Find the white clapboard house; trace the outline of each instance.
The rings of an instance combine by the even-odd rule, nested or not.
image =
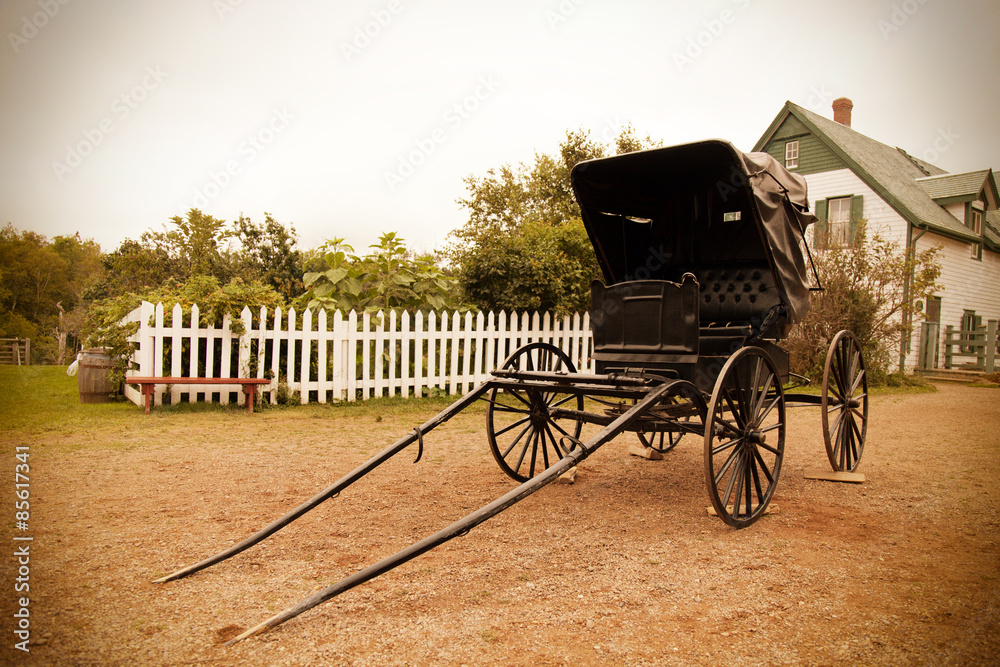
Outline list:
[[[926,318],[915,322],[911,339],[903,343],[898,362],[904,370],[973,367],[985,368],[987,336],[992,335],[995,350],[995,321],[1000,319],[1000,205],[997,177],[987,165],[971,165],[977,170],[950,174],[928,162],[958,139],[948,130],[941,130],[919,157],[866,136],[851,128],[852,101],[843,97],[833,102],[833,120],[787,101],[753,149],[767,152],[807,179],[812,209],[821,222],[814,227],[821,243],[849,243],[857,220],[868,220],[868,228],[897,243],[917,251],[939,245],[943,289],[924,305]]]

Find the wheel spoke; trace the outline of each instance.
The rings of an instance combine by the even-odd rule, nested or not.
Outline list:
[[[727,442],[712,448],[711,452],[714,457],[742,442],[742,437],[738,437]]]
[[[504,404],[499,403],[495,403],[492,410],[499,412],[504,412],[518,414],[530,414],[530,410],[526,410],[522,408],[518,408],[514,406],[508,406]]]
[[[774,479],[772,476],[772,472],[758,451],[754,450],[754,457],[760,467],[761,470],[764,474],[769,484],[774,483]],[[778,456],[778,452],[772,451],[769,447],[767,449]]]
[[[756,420],[756,422],[758,425],[763,422],[772,411],[776,407],[783,401],[783,397],[777,394],[772,401]]]
[[[501,435],[529,421],[531,417],[529,415],[495,432],[495,436]]]
[[[734,403],[730,391],[725,388],[723,396],[726,403],[729,407],[729,412],[733,417],[739,429],[744,429],[746,426],[746,421],[742,417],[737,407]],[[725,420],[719,419],[719,421],[726,424]]]
[[[532,429],[532,425],[529,423],[510,444],[510,445],[502,454],[502,458],[506,459],[524,435]],[[525,450],[522,450],[520,457],[518,466],[523,459]]]
[[[719,484],[729,469],[739,457],[741,453],[741,448],[734,448],[732,452],[731,452],[715,477],[715,483]],[[730,488],[732,483],[730,479]]]
[[[555,437],[550,428],[550,423],[546,423],[544,428],[553,445],[554,452],[559,455],[560,459],[568,455],[570,450],[563,447]]]

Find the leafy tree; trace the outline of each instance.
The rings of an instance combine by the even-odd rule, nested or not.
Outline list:
[[[232,234],[226,227],[226,222],[205,214],[197,209],[190,209],[185,217],[175,216],[170,219],[171,228],[166,228],[164,232],[148,232],[149,239],[165,248],[170,256],[178,258],[181,262],[186,276],[203,275],[217,275],[222,265],[223,244]]]
[[[229,253],[230,273],[249,282],[258,281],[271,286],[288,301],[306,291],[302,281],[303,267],[303,253],[296,248],[296,233],[294,227],[286,228],[269,214],[265,213],[265,221],[261,224],[254,223],[251,219],[242,215],[233,224],[232,236],[239,246],[238,250]]]
[[[54,360],[57,353],[56,331],[58,327],[59,301],[70,292],[70,265],[51,245],[44,236],[30,231],[20,232],[9,224],[0,231],[0,264],[3,268],[0,278],[0,294],[3,298],[0,314],[0,336],[32,338],[33,361]]]
[[[259,224],[242,215],[231,226],[196,209],[191,209],[184,218],[175,215],[162,232],[145,231],[138,241],[126,239],[115,251],[101,257],[107,273],[104,280],[92,287],[86,297],[91,300],[105,299],[118,294],[139,292],[145,288],[162,284],[171,279],[181,284],[192,276],[213,276],[223,285],[238,276],[247,284],[257,281],[270,285],[286,299],[290,300],[305,291],[301,281],[303,256],[296,246],[296,235],[293,226],[287,229],[269,214],[265,214],[265,221]]]
[[[425,310],[454,309],[459,307],[456,281],[440,268],[436,259],[430,255],[410,256],[402,240],[394,232],[382,234],[377,245],[370,246],[374,251],[363,257],[357,256],[352,247],[344,243],[342,238],[333,239],[319,249],[303,279],[308,290],[300,300],[310,308],[322,308],[330,310],[375,312],[392,309]]]
[[[71,341],[76,349],[86,315],[86,304],[84,296],[88,289],[100,279],[104,271],[101,261],[101,250],[97,242],[91,239],[83,241],[78,233],[73,236],[58,236],[53,239],[51,247],[66,263],[68,272],[67,288],[63,297],[55,304],[58,311],[58,321],[56,329],[57,347],[56,364],[66,364],[67,346]]]
[[[93,301],[110,298],[119,295],[138,292],[149,286],[160,285],[172,278],[179,279],[181,275],[180,262],[170,256],[165,248],[126,238],[115,251],[100,256],[105,276],[86,291],[84,298],[89,301]]]
[[[906,251],[877,233],[870,234],[864,220],[856,228],[853,243],[829,247],[814,254],[817,269],[824,291],[813,293],[810,310],[804,320],[793,327],[786,343],[792,355],[793,371],[816,380],[821,379],[829,344],[840,330],[849,329],[857,336],[862,347],[870,382],[879,383],[886,379],[902,342],[909,339],[912,331],[912,318],[920,313],[919,304],[942,287],[937,282],[942,271],[937,259],[938,247],[916,253]],[[907,276],[911,277],[909,289],[905,289]]]
[[[566,314],[585,311],[589,306],[589,286],[596,274],[595,260],[588,236],[579,219],[571,219],[562,225],[554,226],[533,222],[522,224],[517,233],[496,235],[482,239],[474,253],[465,258],[462,270],[462,278],[465,294],[470,301],[490,310],[526,310],[549,311]]]
[[[471,302],[484,309],[554,309],[561,312],[578,312],[589,305],[589,283],[600,274],[594,253],[585,233],[570,182],[571,169],[581,161],[605,156],[612,150],[591,138],[587,131],[567,131],[556,155],[536,153],[533,163],[513,167],[506,165],[487,171],[485,176],[468,176],[465,181],[469,196],[458,201],[469,211],[469,221],[455,233],[446,254],[456,268],[463,292]],[[655,147],[656,143],[648,137],[639,138],[631,126],[626,126],[615,140],[613,148],[616,154]]]

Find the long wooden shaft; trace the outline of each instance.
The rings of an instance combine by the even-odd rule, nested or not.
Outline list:
[[[155,580],[153,583],[163,583],[181,578],[225,560],[243,551],[260,542],[330,498],[334,497],[353,483],[415,442],[422,441],[422,435],[445,422],[477,400],[480,396],[491,388],[490,382],[486,382],[468,393],[432,418],[330,486],[248,538],[214,556]]]
[[[253,627],[225,644],[232,645],[251,636],[262,633],[360,584],[368,581],[454,538],[462,535],[552,482],[565,472],[622,432],[667,393],[673,383],[669,382],[651,390],[645,398],[559,461],[535,477],[523,483],[500,498],[458,521],[412,545],[343,579],[303,600],[292,607]]]

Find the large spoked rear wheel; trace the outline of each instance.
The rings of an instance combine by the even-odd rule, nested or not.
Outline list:
[[[838,333],[831,344],[825,364],[822,389],[822,429],[828,457],[834,471],[853,472],[858,467],[864,448],[868,417],[868,387],[864,361],[860,344],[852,333],[846,330]]]
[[[580,395],[540,387],[521,389],[495,389],[490,392],[487,419],[487,434],[492,453],[502,470],[513,479],[522,482],[534,477],[565,456],[576,447],[582,428],[582,421],[552,413],[560,407],[583,411],[584,398]],[[521,347],[505,360],[502,369],[513,370],[575,373],[576,369],[568,356],[558,348],[547,343],[535,342]]]
[[[750,525],[764,514],[778,482],[783,456],[785,433],[785,400],[777,370],[769,355],[758,347],[744,347],[731,356],[725,364],[717,381],[708,408],[705,433],[705,464],[708,493],[717,515],[728,525],[739,528]]]

